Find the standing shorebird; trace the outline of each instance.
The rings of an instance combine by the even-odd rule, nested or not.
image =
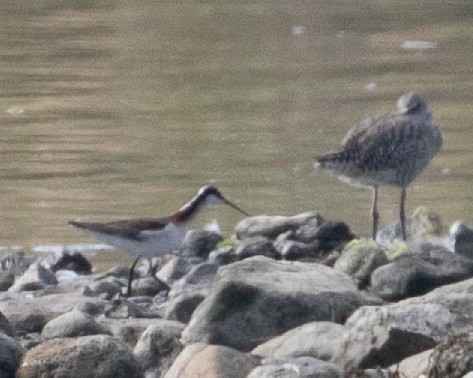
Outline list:
[[[440,130],[433,122],[425,98],[412,92],[401,96],[397,103],[398,111],[387,115],[365,119],[350,130],[345,137],[338,152],[328,154],[316,157],[315,165],[328,172],[336,175],[344,181],[355,181],[364,185],[373,187],[372,217],[373,223],[373,239],[376,239],[379,216],[377,208],[378,187],[385,185],[394,186],[401,189],[400,202],[400,221],[402,237],[406,241],[405,209],[406,187],[419,175],[442,146],[442,138]]]
[[[133,279],[134,269],[140,258],[150,258],[171,253],[180,246],[188,229],[188,223],[204,204],[227,204],[243,214],[248,215],[247,213],[226,199],[216,187],[211,185],[207,185],[200,188],[196,196],[174,213],[161,218],[133,219],[116,221],[103,223],[70,221],[69,223],[98,240],[136,257],[130,269],[128,283],[128,296],[131,296],[131,283]]]

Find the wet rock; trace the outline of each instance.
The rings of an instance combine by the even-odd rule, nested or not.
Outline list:
[[[74,337],[91,335],[102,334],[110,334],[110,331],[97,323],[93,317],[82,312],[76,309],[61,315],[49,321],[42,330],[41,335],[44,339],[59,338]]]
[[[177,322],[164,322],[149,327],[144,331],[133,350],[134,356],[147,376],[161,377],[167,371],[183,348],[179,340],[185,325]]]
[[[115,277],[110,276],[106,278],[98,281],[93,282],[88,285],[84,286],[83,291],[83,295],[88,296],[95,297],[99,297],[103,299],[109,300],[118,294],[122,292],[123,285],[121,281]]]
[[[385,300],[397,300],[411,296],[422,295],[439,286],[464,280],[473,276],[473,266],[471,261],[460,256],[452,253],[441,247],[434,246],[427,244],[419,245],[420,250],[404,254],[395,259],[392,263],[385,265],[375,270],[371,277],[371,284],[376,293]]]
[[[12,272],[4,271],[0,271],[0,291],[5,291],[7,290],[14,284],[15,280],[15,276]]]
[[[27,271],[20,277],[16,281],[14,285],[9,288],[8,292],[29,291],[34,291],[42,289],[49,285],[54,285],[58,283],[57,279],[52,271],[44,267],[40,263],[35,263],[30,265]]]
[[[50,268],[52,272],[56,272],[60,270],[70,270],[75,272],[79,274],[90,274],[92,270],[92,266],[88,260],[79,252],[75,252],[72,254],[67,253],[69,252],[64,252],[57,260],[56,262],[52,264]]]
[[[331,322],[320,321],[308,323],[292,329],[279,336],[275,337],[264,343],[257,346],[251,353],[254,357],[260,358],[281,360],[294,358],[302,356],[307,356],[322,360],[329,361],[336,353],[340,347],[340,343],[347,334],[347,329],[342,325]]]
[[[454,223],[450,229],[450,235],[454,242],[454,249],[456,253],[465,257],[469,259],[473,259],[473,228],[470,226],[460,221]]]
[[[207,345],[203,343],[197,343],[188,346],[180,353],[164,377],[165,378],[205,377],[245,378],[252,369],[257,365],[257,361],[248,355],[227,347],[216,345]]]
[[[130,351],[112,337],[103,335],[95,335],[75,338],[50,339],[42,343],[25,353],[17,373],[17,378],[44,377],[72,377],[131,378],[138,378],[142,377],[139,366]]]
[[[271,239],[276,239],[278,235],[291,231],[295,231],[300,227],[305,225],[310,222],[319,224],[324,221],[321,216],[313,212],[308,212],[293,216],[257,216],[245,218],[237,224],[235,231],[238,238],[241,239],[258,236],[262,236]]]
[[[449,377],[450,378],[462,378],[464,375],[473,370],[473,332],[450,336],[447,340],[436,346],[431,356],[428,371],[428,377],[437,378]]]
[[[35,258],[28,256],[22,251],[17,251],[17,252],[9,254],[3,257],[0,261],[0,270],[10,272],[17,276],[21,275],[27,271],[30,265],[34,262]]]
[[[324,378],[343,378],[344,376],[341,368],[334,364],[313,358],[304,356],[288,360],[276,360],[264,361],[264,365],[257,367],[251,371],[247,378],[271,378],[275,377],[296,378],[307,378],[311,377]]]
[[[21,358],[24,352],[23,348],[20,345],[16,340],[0,332],[0,377],[5,378],[15,378],[15,373],[19,364]]]
[[[192,230],[187,233],[182,245],[179,249],[179,255],[183,257],[197,257],[207,259],[210,252],[214,250],[217,246],[223,239],[223,237],[220,233],[202,230]]]
[[[370,242],[350,245],[342,251],[341,255],[335,263],[334,269],[341,271],[349,275],[364,285],[368,285],[372,273],[378,268],[389,263],[389,261],[383,248],[381,248],[374,243],[370,245]]]
[[[275,261],[264,257],[255,257],[220,268],[214,285],[211,292],[197,308],[183,334],[184,343],[202,342],[225,345],[244,351],[249,351],[257,345],[298,325],[314,320],[329,320],[342,323],[358,306],[380,303],[378,301],[358,291],[355,283],[350,277],[319,264]]]

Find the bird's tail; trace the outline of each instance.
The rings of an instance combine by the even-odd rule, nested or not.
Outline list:
[[[325,170],[329,170],[336,169],[342,167],[348,163],[351,159],[351,154],[345,151],[341,151],[339,152],[331,153],[315,157],[314,166]]]

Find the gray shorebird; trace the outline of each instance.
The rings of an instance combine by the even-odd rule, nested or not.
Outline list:
[[[412,92],[401,96],[397,102],[398,112],[366,119],[353,127],[343,139],[340,149],[336,152],[316,157],[315,165],[327,172],[335,175],[344,181],[359,183],[373,188],[373,197],[371,214],[373,223],[373,239],[376,239],[379,216],[377,208],[378,186],[394,186],[401,189],[400,198],[400,220],[402,239],[406,240],[405,210],[406,188],[425,168],[442,147],[442,138],[440,130],[433,122],[425,98]]]
[[[211,185],[207,185],[200,188],[196,196],[171,215],[160,218],[130,219],[103,223],[70,221],[69,223],[92,237],[117,249],[136,257],[130,269],[128,283],[128,296],[131,296],[131,283],[133,279],[134,269],[140,258],[150,258],[171,253],[181,245],[188,228],[188,223],[204,204],[223,204],[228,205],[245,215],[249,215],[247,213],[226,199],[216,187]]]

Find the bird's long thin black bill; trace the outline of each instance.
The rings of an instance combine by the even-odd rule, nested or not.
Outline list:
[[[234,204],[229,201],[225,199],[225,204],[226,204],[243,214],[247,216],[250,216],[250,214],[246,212]]]

